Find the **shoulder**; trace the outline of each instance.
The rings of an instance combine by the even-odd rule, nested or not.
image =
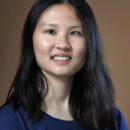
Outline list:
[[[18,122],[17,112],[15,111],[14,110],[11,104],[6,104],[8,105],[4,105],[1,109],[0,107],[0,128],[4,130],[13,130],[11,129],[16,130],[21,130],[21,128]]]
[[[114,110],[116,117],[115,125],[116,129],[117,130],[128,130],[128,129],[124,116],[121,111],[117,108],[115,106]]]
[[[16,111],[13,109],[13,105],[11,104],[7,104],[5,105],[1,108],[0,109],[0,130],[2,129],[3,130],[31,130],[40,129],[37,127],[39,122],[35,122],[35,123],[30,120],[27,113],[23,108],[24,107],[20,107],[19,105],[19,107]]]
[[[8,116],[12,115],[13,114],[14,116],[15,111],[13,109],[12,104],[6,104],[8,105],[3,105],[0,109],[0,118],[3,116],[7,115]]]

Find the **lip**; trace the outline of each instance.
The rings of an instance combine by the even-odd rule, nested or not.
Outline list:
[[[72,58],[70,55],[63,53],[56,53],[58,54],[54,54],[51,58],[56,64],[63,65],[68,64]],[[53,57],[69,57],[71,59],[67,60],[54,60]]]
[[[71,60],[72,58],[70,55],[62,53],[56,53],[58,54],[54,54],[54,55],[50,57],[52,58],[57,56],[62,57],[70,57]]]

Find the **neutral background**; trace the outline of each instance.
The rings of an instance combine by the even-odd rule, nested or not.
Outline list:
[[[87,0],[93,10],[96,17],[103,40],[106,60],[106,62],[110,71],[115,88],[116,92],[116,103],[117,107],[121,110],[124,115],[130,130],[130,67],[130,12],[130,0]],[[29,10],[32,5],[36,0],[0,0],[0,106],[5,102],[6,96],[10,86],[12,80],[17,68],[17,65],[20,52],[21,34],[25,19]]]

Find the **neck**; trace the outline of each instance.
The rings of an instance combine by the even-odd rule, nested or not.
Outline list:
[[[48,85],[48,92],[46,96],[44,98],[44,102],[43,100],[44,107],[47,107],[45,108],[49,107],[59,109],[66,109],[68,108],[68,104],[71,90],[73,82],[73,76],[71,77],[66,77],[68,78],[65,77],[59,78],[51,76],[51,78],[49,75],[49,78],[46,77]]]

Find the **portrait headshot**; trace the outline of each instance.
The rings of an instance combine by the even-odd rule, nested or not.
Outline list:
[[[130,68],[129,70],[130,62],[130,37],[129,39],[130,29],[129,27],[130,19],[129,15],[130,11],[130,1],[126,0],[122,1],[107,1],[101,0],[99,1],[93,0],[25,0],[21,1],[13,0],[9,1],[5,0],[0,2],[0,14],[1,18],[0,27],[0,41],[1,39],[0,48],[0,73],[0,130],[126,130],[130,129],[130,103],[129,99],[130,85]]]

